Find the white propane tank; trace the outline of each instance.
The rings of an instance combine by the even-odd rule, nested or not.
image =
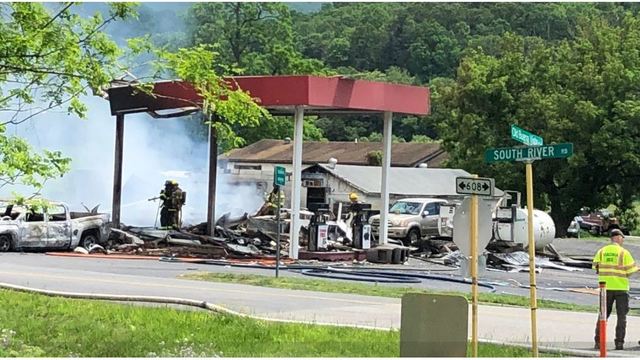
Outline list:
[[[551,217],[546,212],[535,209],[533,211],[534,225],[533,223],[534,237],[536,250],[542,250],[546,245],[551,243],[555,237],[555,225]],[[514,242],[523,244],[524,248],[528,246],[527,209],[518,208],[516,211],[516,220],[514,226]],[[498,238],[505,239],[511,239],[511,230],[510,226],[497,226]]]

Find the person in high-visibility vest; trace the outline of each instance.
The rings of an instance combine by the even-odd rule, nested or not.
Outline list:
[[[607,320],[612,312],[614,301],[616,305],[617,321],[615,333],[615,350],[623,350],[626,331],[626,316],[629,310],[629,282],[628,277],[638,269],[630,252],[622,247],[624,240],[624,235],[620,229],[613,229],[610,234],[611,238],[611,243],[598,250],[593,259],[593,269],[595,269],[598,275],[598,281],[606,283],[606,312]],[[599,335],[598,326],[596,323],[595,340],[595,348],[599,350]]]

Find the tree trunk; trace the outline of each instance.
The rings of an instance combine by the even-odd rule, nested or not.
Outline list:
[[[555,224],[556,230],[556,237],[566,237],[568,228],[571,222],[575,218],[575,213],[563,208],[561,198],[559,194],[555,194],[551,192],[549,194],[551,209],[550,215],[553,220]]]

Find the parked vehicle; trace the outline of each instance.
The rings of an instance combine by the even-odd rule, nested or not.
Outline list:
[[[450,236],[450,234],[443,234],[441,230],[441,221],[440,211],[442,206],[447,204],[447,200],[432,198],[406,198],[397,200],[390,208],[387,220],[388,226],[388,235],[390,238],[401,239],[407,245],[417,243],[422,237],[431,237]],[[374,215],[369,220],[374,236],[378,237],[380,224],[380,215]]]
[[[14,205],[10,201],[0,200],[0,242],[0,252],[5,252],[13,250],[32,249],[72,249],[78,246],[89,248],[94,244],[104,243],[108,236],[110,226],[108,214],[93,212],[70,212],[66,204],[58,202],[49,202],[47,206]]]
[[[628,230],[620,224],[619,220],[607,209],[601,209],[591,213],[588,208],[584,208],[581,215],[575,218],[580,228],[589,231],[591,234],[596,235],[608,234],[613,229],[620,229],[624,234],[628,234]]]

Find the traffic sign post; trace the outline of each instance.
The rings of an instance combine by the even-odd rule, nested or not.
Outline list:
[[[533,223],[533,178],[532,161],[526,161],[526,190],[527,194],[528,230],[529,263],[530,283],[531,320],[532,336],[532,347],[533,357],[538,357],[537,332],[537,303],[536,288],[535,265],[535,243]]]
[[[284,191],[282,189],[278,189],[276,197],[277,206],[276,211],[276,222],[277,226],[276,237],[276,258],[275,275],[277,279],[279,277],[280,257],[280,237],[281,223],[280,214],[281,200],[280,191]],[[274,186],[284,186],[286,181],[286,171],[285,167],[279,166],[274,166]]]
[[[470,223],[471,245],[471,264],[472,292],[472,357],[478,357],[478,283],[477,279],[478,251],[478,195],[474,194],[471,197],[471,208],[470,215],[471,219]],[[469,184],[481,184],[476,175],[474,175],[474,182]],[[491,187],[491,193],[493,192]]]
[[[544,143],[542,137],[538,136],[523,129],[515,125],[511,125],[511,135],[512,139],[520,142],[526,145],[532,146],[541,145]]]
[[[566,158],[573,155],[573,143],[567,143],[548,145],[542,145],[542,138],[536,136],[512,124],[511,131],[512,138],[528,145],[540,144],[533,146],[528,146],[508,148],[499,148],[489,149],[485,151],[485,162],[489,163],[502,162],[511,162],[518,161],[525,162],[526,174],[527,207],[528,217],[528,238],[530,287],[531,329],[532,349],[533,357],[538,357],[537,328],[537,307],[536,288],[535,265],[535,242],[533,224],[533,172],[532,165],[533,161],[537,160],[557,158]]]
[[[464,177],[456,177],[456,193],[459,194],[478,195],[493,196],[495,185],[495,180],[492,178]]]

